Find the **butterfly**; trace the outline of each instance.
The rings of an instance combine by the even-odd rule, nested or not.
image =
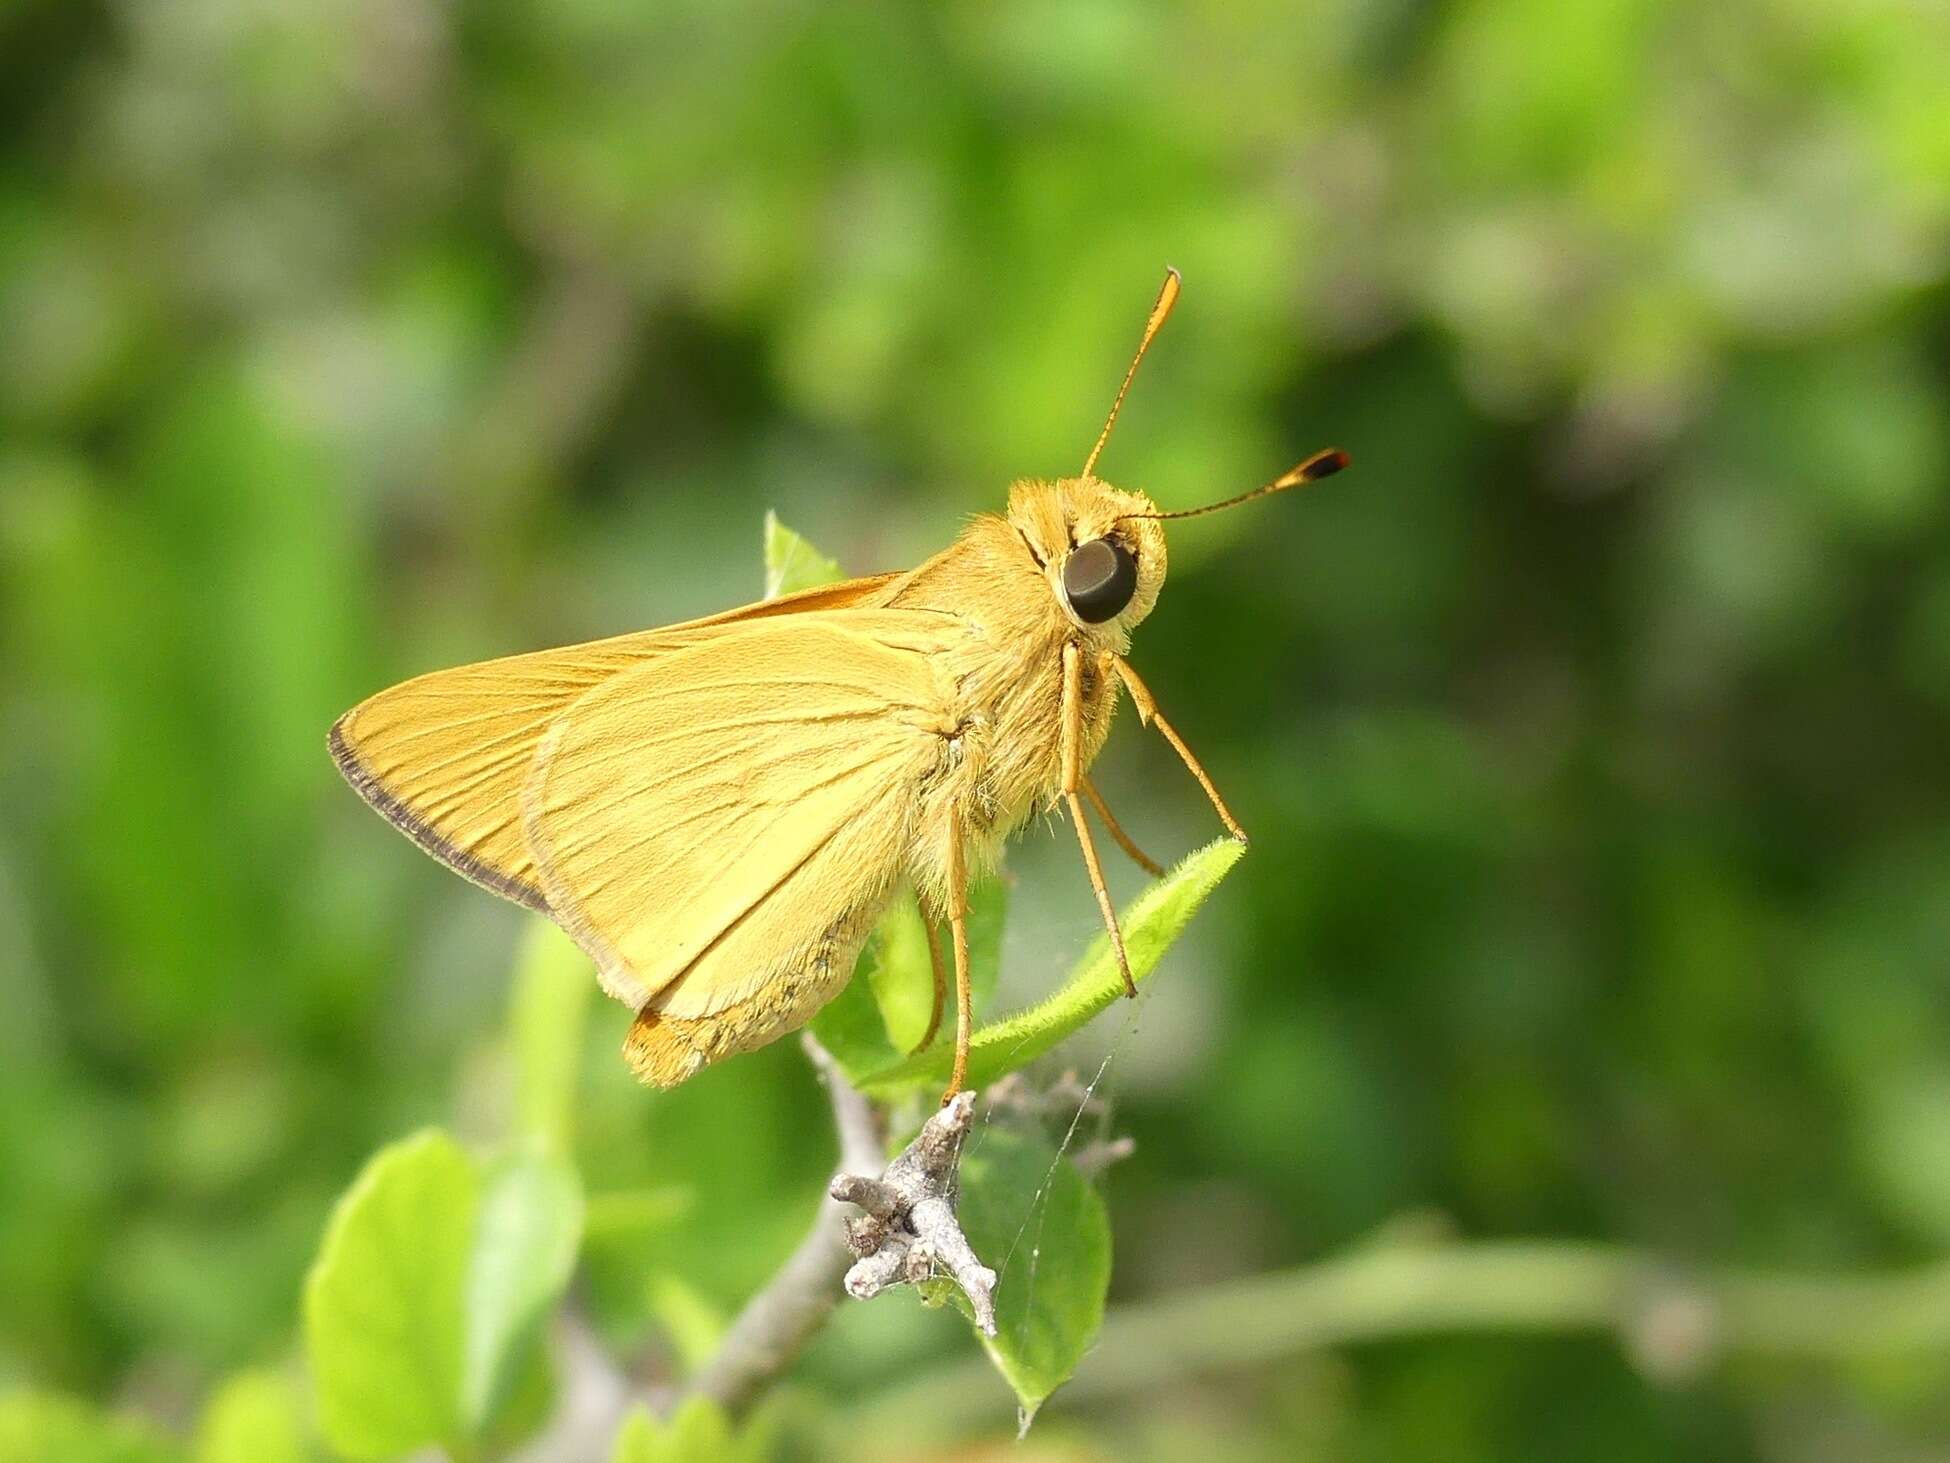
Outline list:
[[[1066,810],[1129,994],[1136,992],[1084,804],[1128,854],[1154,872],[1086,776],[1108,735],[1120,694],[1176,751],[1232,836],[1246,837],[1210,779],[1127,659],[1132,630],[1153,611],[1167,573],[1164,524],[1321,480],[1348,465],[1343,451],[1321,451],[1263,487],[1202,508],[1172,513],[1093,474],[1139,365],[1181,291],[1177,271],[1169,271],[1105,423],[1078,476],[1015,483],[1004,513],[975,517],[951,545],[911,570],[849,580],[673,626],[432,672],[380,692],[346,712],[329,731],[329,751],[352,788],[422,848],[467,878],[557,922],[593,960],[603,989],[635,1011],[624,1056],[647,1083],[674,1086],[716,1059],[758,1047],[802,1025],[847,982],[874,922],[908,888],[931,921],[936,1012],[920,1047],[937,1038],[949,984],[932,923],[951,931],[956,1053],[946,1101],[964,1086],[972,1021],[967,923],[969,883],[994,868],[1006,838],[1039,810]]]

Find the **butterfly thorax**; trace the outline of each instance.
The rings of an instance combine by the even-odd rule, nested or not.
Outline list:
[[[1128,648],[1130,627],[1150,609],[1164,574],[1163,534],[1149,520],[1131,524],[1131,540],[1140,557],[1140,585],[1128,611],[1103,624],[1085,624],[1070,612],[1060,591],[1062,559],[1077,544],[1110,530],[1117,512],[1146,511],[1149,501],[1094,483],[1020,483],[1012,494],[1009,516],[983,515],[971,521],[956,542],[903,578],[889,595],[888,608],[929,610],[956,618],[961,632],[941,656],[944,694],[952,707],[950,751],[926,801],[954,807],[971,839],[970,864],[989,866],[1005,837],[1036,812],[1057,802],[1062,782],[1061,729],[1063,647],[1074,641],[1082,651],[1082,762],[1088,768],[1109,734],[1118,686],[1110,661]]]

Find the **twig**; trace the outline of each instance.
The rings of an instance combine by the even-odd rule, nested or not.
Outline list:
[[[846,1237],[857,1259],[844,1278],[848,1293],[865,1301],[891,1286],[925,1281],[945,1269],[966,1294],[979,1329],[992,1337],[996,1332],[993,1296],[997,1272],[982,1264],[962,1230],[957,1214],[959,1164],[963,1140],[972,1119],[976,1094],[965,1091],[928,1119],[913,1141],[877,1178],[844,1172],[834,1177],[829,1196],[861,1208],[863,1215],[848,1222]]]
[[[647,1399],[637,1381],[613,1360],[585,1318],[572,1308],[557,1319],[553,1329],[555,1373],[558,1379],[554,1411],[544,1428],[510,1456],[509,1463],[557,1463],[603,1457],[632,1408]],[[659,1398],[648,1398],[654,1408]]]
[[[791,1364],[837,1305],[844,1276],[853,1257],[844,1238],[845,1209],[830,1195],[822,1201],[807,1236],[771,1280],[744,1307],[689,1390],[713,1398],[735,1413],[744,1409]],[[880,1120],[870,1101],[849,1083],[828,1054],[808,1034],[803,1045],[827,1087],[840,1140],[842,1171],[877,1171],[885,1161]]]
[[[1128,1135],[1092,1142],[1077,1147],[1069,1155],[1072,1165],[1087,1178],[1094,1179],[1110,1166],[1131,1157],[1136,1151],[1135,1139]]]
[[[1111,1313],[1089,1358],[1056,1400],[1066,1404],[1126,1396],[1225,1368],[1263,1362],[1307,1350],[1401,1336],[1480,1331],[1613,1332],[1645,1372],[1665,1382],[1694,1374],[1724,1353],[1741,1352],[1841,1360],[1878,1353],[1937,1351],[1950,1344],[1950,1260],[1900,1274],[1843,1278],[1732,1271],[1692,1276],[1640,1251],[1576,1242],[1514,1241],[1378,1248],[1298,1269],[1208,1285],[1190,1293],[1129,1304]],[[955,1435],[1008,1413],[1008,1393],[994,1384],[985,1361],[970,1359],[890,1390],[848,1421],[864,1437],[882,1423],[907,1435]]]

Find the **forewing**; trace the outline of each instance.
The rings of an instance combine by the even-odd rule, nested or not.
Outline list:
[[[763,620],[731,629],[608,680],[576,701],[556,722],[541,750],[525,796],[525,832],[550,910],[597,962],[607,989],[625,1001],[679,1017],[705,1017],[738,1005],[744,1018],[788,1029],[844,981],[867,921],[898,878],[919,788],[945,757],[949,695],[939,661],[959,622],[933,612],[864,610]]]
[[[521,797],[545,731],[569,705],[608,679],[743,624],[796,614],[830,612],[869,603],[899,576],[890,574],[859,579],[745,606],[704,620],[434,672],[380,692],[342,716],[330,732],[330,749],[343,774],[359,794],[429,852],[472,880],[536,910],[547,909],[521,825]]]

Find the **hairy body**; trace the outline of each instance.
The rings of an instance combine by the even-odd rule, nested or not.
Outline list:
[[[1123,613],[1091,625],[1070,611],[1056,576],[1075,545],[1105,535],[1122,515],[1156,511],[1147,499],[1089,479],[1018,483],[1006,514],[975,517],[954,544],[906,574],[869,578],[681,626],[423,676],[356,706],[333,728],[333,753],[353,786],[431,852],[470,877],[553,917],[594,957],[606,990],[638,1011],[625,1052],[645,1080],[669,1086],[725,1055],[759,1046],[804,1023],[847,981],[869,929],[903,886],[914,887],[932,918],[952,925],[964,908],[966,882],[992,868],[1008,835],[1065,795],[1065,647],[1077,657],[1074,754],[1079,774],[1094,760],[1109,733],[1119,689],[1114,666],[1164,580],[1164,536],[1155,522],[1137,519],[1121,528],[1137,564],[1137,587]]]
[[[1067,809],[1128,991],[1136,994],[1081,799],[1088,798],[1121,846],[1144,863],[1085,778],[1109,732],[1121,686],[1182,757],[1235,837],[1240,829],[1124,657],[1132,631],[1154,608],[1166,574],[1164,514],[1144,495],[1113,488],[1091,474],[1110,422],[1078,477],[1015,484],[1005,514],[975,517],[952,545],[909,572],[859,579],[663,629],[431,673],[382,692],[348,711],[330,730],[330,751],[353,788],[425,849],[467,877],[556,920],[593,958],[606,991],[636,1010],[625,1053],[644,1080],[670,1086],[725,1055],[762,1045],[806,1022],[847,981],[872,924],[904,886],[952,933],[956,999],[954,1094],[964,1078],[971,1023],[966,886],[996,863],[1003,841],[1039,808]],[[1345,455],[1328,451],[1234,502],[1314,481],[1343,467]],[[1145,344],[1178,294],[1174,272],[1153,307]],[[936,1027],[947,986],[936,960]]]

